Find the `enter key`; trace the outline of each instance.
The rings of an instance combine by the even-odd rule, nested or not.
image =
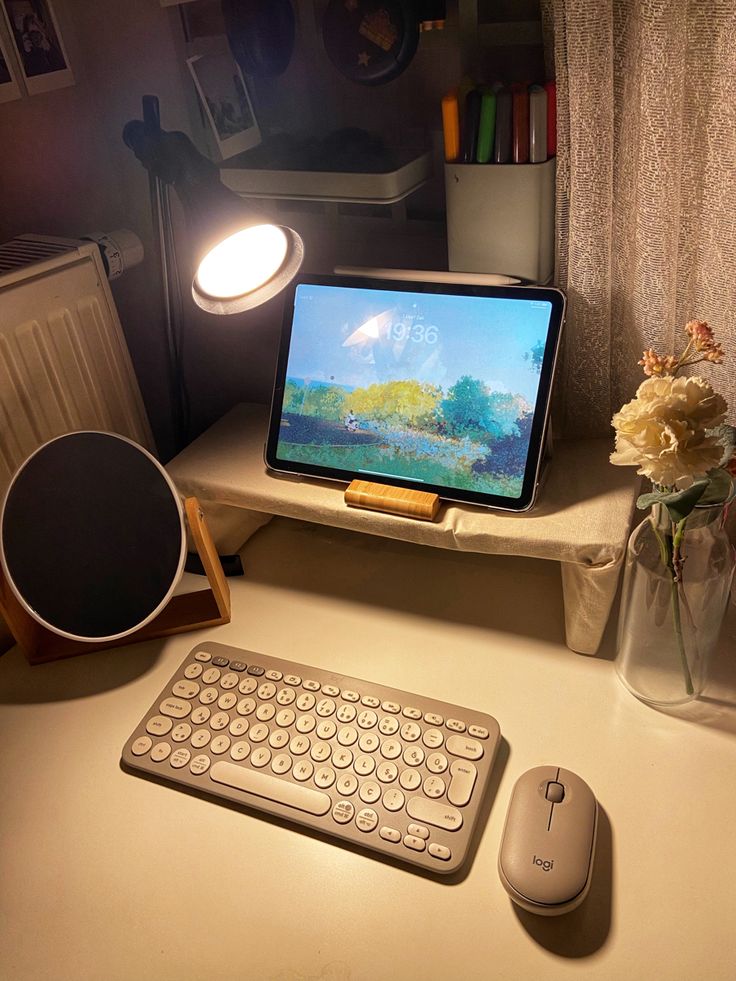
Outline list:
[[[453,805],[461,807],[467,805],[471,798],[473,789],[477,778],[477,768],[470,762],[458,759],[453,762],[450,768],[451,782],[448,791],[448,799]]]

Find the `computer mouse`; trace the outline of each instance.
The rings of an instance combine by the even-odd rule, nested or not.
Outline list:
[[[558,915],[571,911],[583,901],[589,889],[592,873],[597,832],[598,808],[596,798],[588,785],[572,771],[554,765],[544,765],[528,770],[517,781],[512,792],[499,854],[498,867],[501,881],[512,900],[527,911],[543,915]]]

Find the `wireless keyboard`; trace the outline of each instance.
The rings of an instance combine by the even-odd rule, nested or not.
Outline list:
[[[192,650],[155,701],[124,747],[122,759],[126,767],[232,802],[272,814],[437,873],[453,873],[465,862],[500,740],[499,724],[487,714],[313,667],[215,643],[201,643]]]

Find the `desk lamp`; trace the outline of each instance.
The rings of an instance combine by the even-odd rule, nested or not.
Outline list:
[[[180,201],[194,247],[194,274],[190,293],[197,306],[213,315],[229,315],[247,311],[278,295],[294,277],[302,264],[304,249],[301,237],[291,228],[274,224],[221,183],[217,166],[202,155],[184,133],[163,131],[159,125],[158,99],[148,96],[143,99],[143,120],[132,120],[124,126],[123,140],[148,171],[154,222],[157,226],[166,311],[170,377],[174,408],[177,451],[186,444],[188,410],[186,392],[180,368],[180,344],[176,320],[181,317],[182,300],[167,189],[173,187]]]

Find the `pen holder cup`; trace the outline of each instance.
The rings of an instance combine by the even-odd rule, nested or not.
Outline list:
[[[551,280],[554,268],[555,157],[542,163],[528,164],[445,164],[448,252],[450,271],[504,274],[543,284]]]

